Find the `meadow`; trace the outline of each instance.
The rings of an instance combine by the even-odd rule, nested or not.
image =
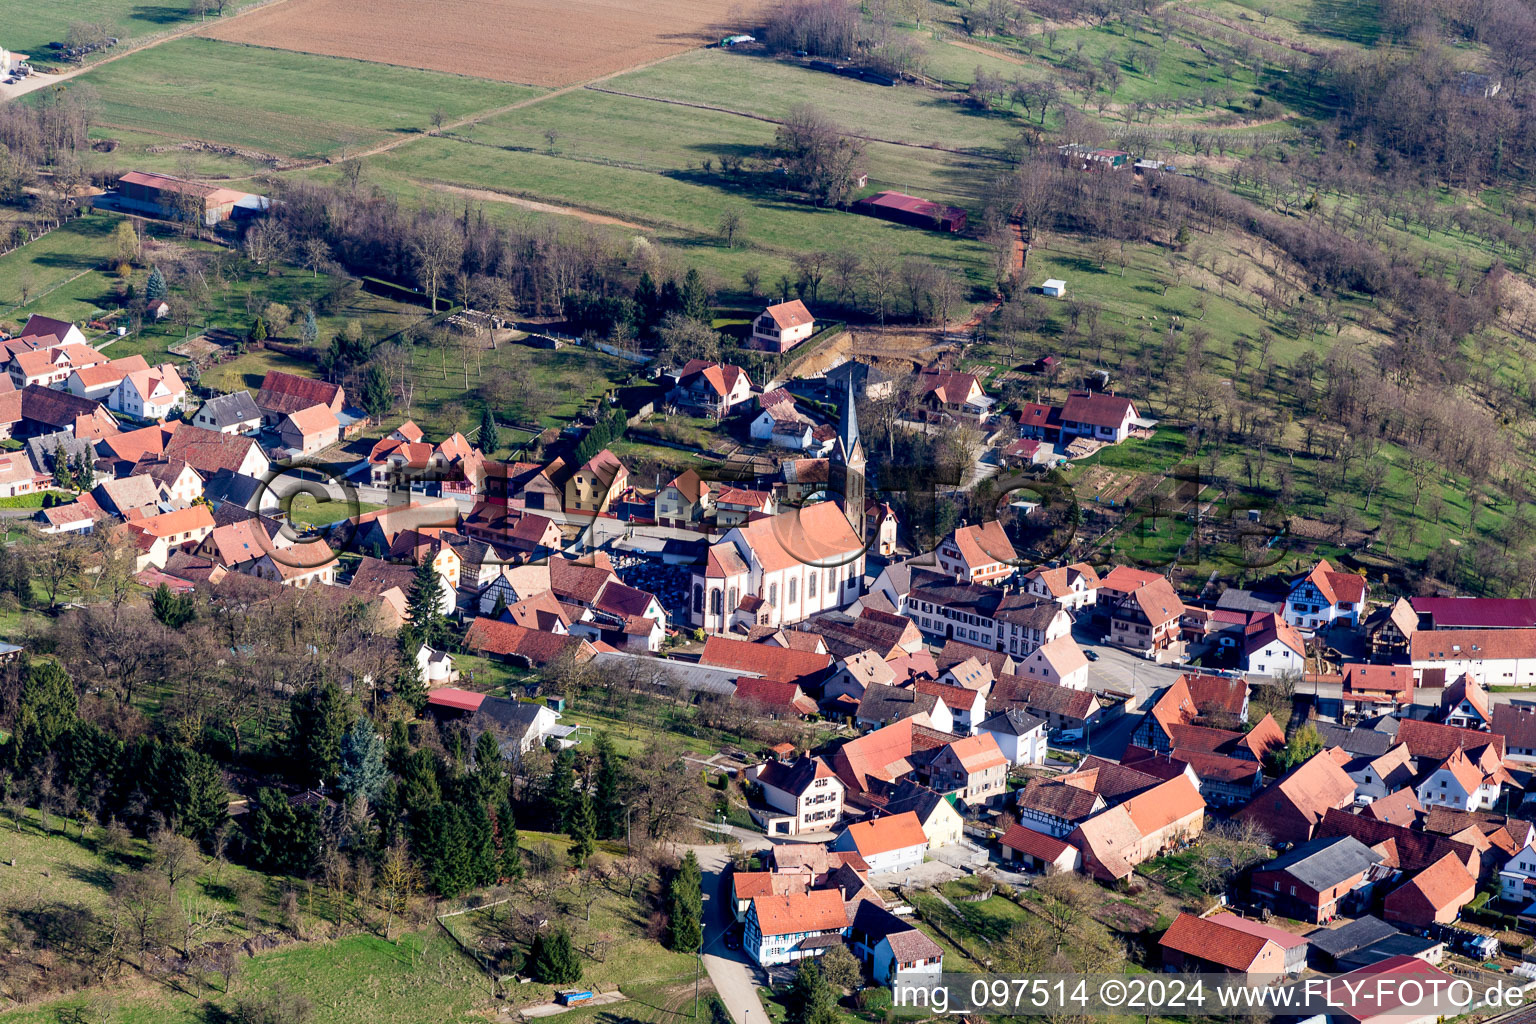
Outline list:
[[[196,139],[292,161],[343,155],[399,137],[427,132],[438,115],[450,122],[477,112],[506,106],[537,95],[537,89],[419,70],[189,37],[141,51],[92,71],[90,81],[103,97],[102,125],[177,138]]]
[[[8,4],[5,11],[5,46],[12,51],[28,54],[36,62],[49,63],[52,53],[47,44],[54,41],[63,41],[71,24],[78,22],[100,24],[121,40],[119,47],[98,52],[86,60],[100,60],[143,38],[188,27],[196,20],[186,3],[145,3],[138,0],[71,0],[67,3],[47,2],[28,2]],[[226,6],[226,16],[250,4],[251,0],[233,0]]]
[[[104,290],[106,277],[98,271],[112,255],[111,236],[120,218],[113,214],[93,212],[73,220],[22,247],[0,257],[0,320],[24,319],[27,312],[47,300],[47,307],[55,317],[77,319],[95,309],[83,296],[93,289]],[[71,290],[58,295],[67,285]]]

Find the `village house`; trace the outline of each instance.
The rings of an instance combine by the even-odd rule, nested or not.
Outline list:
[[[929,366],[918,373],[917,390],[919,402],[934,414],[965,417],[975,419],[989,416],[996,400],[986,395],[976,375]]]
[[[673,406],[696,411],[718,419],[726,417],[738,406],[750,400],[752,393],[752,384],[746,371],[739,366],[693,359],[686,363],[676,376],[676,385],[667,395],[667,402]]]
[[[161,501],[174,506],[186,506],[203,496],[204,488],[202,477],[183,461],[146,455],[130,471],[130,476],[147,476],[154,484]]]
[[[28,456],[20,452],[0,453],[0,497],[15,497],[46,489],[50,484],[51,476],[37,472]]]
[[[77,438],[92,440],[102,440],[118,434],[119,429],[111,414],[97,402],[41,385],[28,385],[22,389],[0,392],[0,440],[11,439],[23,440],[41,434],[67,431]]]
[[[789,450],[810,452],[820,456],[831,448],[831,428],[816,422],[798,408],[795,397],[781,388],[759,396],[760,411],[749,426],[749,434],[753,440]]]
[[[256,406],[248,391],[241,390],[211,398],[200,407],[192,418],[192,423],[199,427],[220,433],[233,434],[249,434],[259,430],[262,422],[261,412]]]
[[[578,664],[590,661],[597,651],[587,639],[544,632],[478,616],[466,632],[465,647],[472,652],[482,654],[495,660],[528,667],[541,667],[553,664],[566,657],[573,657]]]
[[[296,457],[314,454],[336,443],[340,437],[340,422],[332,411],[325,405],[316,404],[285,414],[278,423],[277,430],[282,448]]]
[[[31,385],[55,387],[66,382],[73,371],[106,363],[110,358],[87,344],[68,344],[63,346],[18,351],[11,357],[8,368],[12,383],[17,390]]]
[[[1355,798],[1355,783],[1328,751],[1321,751],[1267,787],[1253,800],[1234,815],[1236,819],[1248,821],[1262,828],[1276,841],[1300,844],[1309,841],[1328,810],[1349,807]]]
[[[1206,919],[1181,912],[1159,940],[1165,970],[1187,973],[1218,973],[1277,977],[1289,973],[1297,973],[1305,967],[1306,939],[1254,922],[1245,922],[1231,914],[1219,914]]]
[[[824,954],[827,949],[840,945],[851,924],[839,889],[821,889],[798,893],[754,897],[744,925],[743,948],[761,967],[770,967]]]
[[[1357,663],[1349,663],[1340,667],[1342,676],[1339,720],[1346,722],[1393,713],[1413,703],[1415,682],[1412,670],[1407,665],[1384,665]]]
[[[1490,731],[1493,721],[1493,714],[1487,691],[1478,681],[1464,673],[1442,691],[1441,708],[1444,723],[1453,727],[1472,730]]]
[[[1411,826],[1378,820],[1366,814],[1356,814],[1344,809],[1329,809],[1316,829],[1318,839],[1349,835],[1374,850],[1390,850],[1395,859],[1389,865],[1395,869],[1408,874],[1422,871],[1447,854],[1452,854],[1470,872],[1480,871],[1480,858],[1477,850],[1471,843],[1448,836],[1433,834]]]
[[[1048,750],[1046,720],[1021,709],[1009,708],[997,712],[979,722],[976,729],[981,733],[991,736],[1011,766],[1037,766],[1043,764]]]
[[[911,685],[902,687],[873,683],[865,688],[853,713],[854,724],[859,728],[877,730],[909,718],[921,724],[946,733],[953,730],[953,714],[943,699],[935,694],[921,692]]]
[[[1500,896],[1504,901],[1516,904],[1523,908],[1536,901],[1536,846],[1528,841],[1521,849],[1508,859],[1499,872]]]
[[[1475,762],[1461,749],[1455,750],[1437,767],[1432,770],[1417,787],[1418,798],[1425,807],[1441,806],[1464,811],[1491,810],[1496,804],[1504,784],[1513,782],[1498,760],[1487,747]]]
[[[957,582],[984,584],[999,582],[1013,575],[1018,557],[1000,521],[993,520],[986,523],[961,526],[953,531],[939,543],[934,552],[935,559],[941,571],[952,575]]]
[[[1021,825],[1057,838],[1068,836],[1079,824],[1107,810],[1110,805],[1104,796],[1085,786],[1055,779],[1034,778],[1014,794],[1015,813]]]
[[[1418,631],[1418,614],[1406,598],[1398,597],[1389,605],[1383,605],[1369,614],[1363,625],[1371,652],[1374,656],[1391,657],[1406,655],[1411,637]]]
[[[988,711],[995,712],[1015,707],[1047,720],[1048,730],[1053,734],[1064,732],[1087,733],[1102,717],[1102,706],[1092,692],[1085,689],[1073,689],[1041,679],[1008,674],[997,677],[988,696]]]
[[[731,487],[721,487],[716,490],[714,497],[715,523],[717,528],[726,529],[744,524],[757,516],[777,514],[778,505],[771,491]]]
[[[279,549],[267,551],[250,564],[248,571],[249,575],[299,589],[306,589],[315,585],[328,586],[334,585],[337,560],[333,551],[322,539],[307,542],[295,543]]]
[[[895,392],[895,378],[877,367],[857,360],[848,360],[827,371],[824,377],[826,393],[830,395],[843,396],[851,388],[857,400],[879,401],[891,398]]]
[[[1164,690],[1132,734],[1132,742],[1159,752],[1167,752],[1180,745],[1178,727],[1199,725],[1230,730],[1241,728],[1248,721],[1248,687],[1245,680],[1185,672]]]
[[[918,570],[907,598],[905,613],[927,636],[964,641],[974,646],[1022,657],[1056,639],[1070,636],[1072,618],[1055,602],[1003,588],[967,583],[953,583],[944,575]]]
[[[1471,675],[1485,686],[1536,686],[1536,628],[1456,629],[1418,630],[1409,642],[1410,666],[1420,674],[1443,672],[1443,679],[1454,679],[1463,674]]]
[[[1255,901],[1284,917],[1320,924],[1333,920],[1338,914],[1353,911],[1368,898],[1370,887],[1381,877],[1377,869],[1385,857],[1352,836],[1336,836],[1315,839],[1297,845],[1285,853],[1254,870],[1250,883],[1251,895]]]
[[[793,719],[806,717],[818,713],[818,706],[815,700],[806,695],[797,683],[789,681],[742,677],[736,681],[733,698],[746,705],[753,716],[771,720]],[[640,649],[653,651],[657,649],[648,644]]]
[[[876,983],[894,987],[902,983],[922,985],[937,981],[943,970],[943,949],[907,919],[893,914],[875,901],[866,899],[857,903],[850,932],[850,940],[854,954],[869,967],[871,976]]]
[[[986,715],[985,695],[982,689],[970,689],[948,679],[935,680],[924,678],[916,678],[911,688],[922,694],[933,696],[942,701],[952,714],[952,731],[961,736],[971,736],[977,732],[976,727]]]
[[[876,805],[888,796],[896,783],[912,774],[915,764],[927,758],[934,751],[954,739],[953,734],[926,726],[910,717],[843,743],[832,753],[831,764],[846,786],[845,801],[865,807]]]
[[[563,724],[561,713],[546,705],[475,693],[455,688],[443,688],[428,692],[428,712],[441,719],[462,722],[472,736],[489,731],[497,740],[503,757],[515,761],[532,750],[552,741],[562,749],[576,745],[579,727]]]
[[[1462,907],[1471,901],[1476,893],[1477,879],[1456,856],[1447,854],[1408,878],[1406,882],[1386,896],[1383,906],[1383,917],[1387,922],[1417,929],[1426,929],[1438,924],[1449,924],[1458,918]]]
[[[316,405],[324,405],[333,415],[343,412],[345,400],[344,388],[328,382],[273,370],[266,374],[259,388],[255,403],[261,413],[264,427],[276,427],[285,416]]]
[[[1035,873],[1048,874],[1078,870],[1081,865],[1081,854],[1076,848],[1055,837],[1016,822],[1009,827],[999,841],[999,858],[1004,864]]]
[[[964,820],[949,797],[909,779],[905,779],[896,784],[881,810],[886,816],[910,812],[915,814],[928,840],[928,849],[935,850],[959,842],[963,836]]]
[[[1367,581],[1362,575],[1337,570],[1324,558],[1306,575],[1294,583],[1286,599],[1284,617],[1289,624],[1309,631],[1341,623],[1353,626],[1358,625],[1366,599]]]
[[[87,339],[81,330],[74,323],[32,313],[19,332],[6,343],[10,345],[23,345],[33,349],[49,349],[72,345],[87,345]]]
[[[978,809],[1000,803],[1006,795],[1009,763],[991,734],[983,733],[954,741],[942,747],[929,762],[924,773],[929,786],[940,793],[951,794],[968,809]]]
[[[187,390],[174,366],[168,362],[149,369],[133,371],[123,378],[108,400],[108,407],[118,413],[140,419],[161,420],[182,409],[187,401]]]
[[[1110,610],[1111,642],[1135,651],[1154,652],[1166,649],[1178,640],[1178,621],[1184,610],[1183,604],[1166,579],[1155,577],[1113,603]]]
[[[1492,733],[1504,737],[1507,742],[1507,756],[1510,761],[1529,763],[1536,762],[1536,706],[1513,704],[1500,704],[1493,707]]]
[[[1095,604],[1098,593],[1099,577],[1094,568],[1086,563],[1076,563],[1059,568],[1035,568],[1023,577],[1023,592],[1054,600],[1070,613]]]
[[[1038,679],[1071,689],[1086,689],[1088,685],[1089,662],[1075,640],[1068,634],[1055,638],[1037,648],[1021,661],[1016,674]]]
[[[1275,676],[1285,673],[1302,673],[1306,664],[1305,642],[1297,629],[1278,615],[1272,613],[1255,618],[1245,629],[1243,652],[1244,668],[1257,675]]]
[[[891,504],[870,499],[866,501],[865,535],[869,540],[870,551],[885,557],[890,557],[896,553],[899,531],[899,521]]]
[[[629,471],[611,451],[605,449],[595,455],[568,478],[565,485],[565,511],[598,515],[606,514],[628,488]]]
[[[922,863],[927,849],[927,838],[915,813],[909,811],[848,825],[831,843],[832,850],[856,852],[868,866],[871,875],[889,874],[907,870]]]
[[[1162,783],[1104,811],[1077,826],[1066,840],[1081,851],[1084,871],[1099,881],[1111,882],[1130,877],[1137,865],[1181,844],[1193,841],[1202,833],[1206,805],[1193,783],[1182,775]]]
[[[694,529],[706,518],[712,515],[715,489],[712,483],[701,478],[696,470],[689,469],[674,478],[658,491],[655,501],[655,513],[658,525],[676,529]]]
[[[1064,436],[1084,437],[1110,444],[1117,444],[1130,436],[1131,429],[1138,424],[1139,416],[1133,402],[1128,398],[1082,390],[1073,390],[1069,395],[1061,410],[1061,431]]]
[[[771,759],[755,768],[754,780],[762,789],[763,800],[769,810],[763,813],[761,823],[770,836],[793,836],[808,832],[830,831],[836,826],[843,813],[844,785],[824,759],[803,755],[791,765]]]
[[[72,368],[65,383],[65,390],[74,395],[100,402],[109,402],[122,382],[130,373],[150,370],[147,362],[142,355],[134,355],[100,363],[87,367]]]
[[[753,322],[749,347],[765,351],[782,353],[788,351],[815,334],[815,319],[802,301],[796,299],[768,306]]]

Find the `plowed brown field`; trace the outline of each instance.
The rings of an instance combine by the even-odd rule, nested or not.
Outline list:
[[[600,77],[712,41],[751,25],[751,15],[767,3],[754,0],[481,0],[292,0],[207,29],[206,35],[223,40],[428,69],[495,80],[543,86],[560,86]]]

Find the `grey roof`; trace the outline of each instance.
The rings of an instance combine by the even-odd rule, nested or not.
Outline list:
[[[213,425],[213,430],[261,419],[261,414],[249,392],[241,390],[210,399],[199,409],[197,415],[206,416]]]
[[[219,510],[227,508],[254,511],[258,500],[266,490],[265,483],[255,478],[227,470],[221,470],[208,479],[204,486],[204,495],[215,505],[215,521],[219,522]],[[228,521],[235,521],[250,517],[246,515],[236,515]]]
[[[903,688],[872,682],[865,690],[856,713],[857,719],[885,723],[891,723],[922,713],[932,713],[938,702],[938,697],[931,694],[918,693],[914,688]]]
[[[1016,708],[1010,708],[990,716],[977,727],[983,732],[1006,735],[1023,736],[1047,724],[1046,719],[1038,717],[1024,710]]]
[[[1435,939],[1404,934],[1394,934],[1364,947],[1336,957],[1338,969],[1348,971],[1370,966],[1394,956],[1405,955],[1418,957],[1439,945],[1440,941]]]
[[[658,686],[679,685],[689,691],[711,693],[727,696],[734,694],[736,679],[744,674],[740,670],[719,668],[671,659],[660,659],[650,656],[642,656],[621,651],[600,651],[590,663],[601,672],[627,673],[634,667],[648,673],[654,672]]]
[[[846,467],[848,460],[853,458],[855,450],[860,445],[860,440],[853,380],[849,377],[837,427],[837,457]]]
[[[1359,727],[1350,728],[1333,723],[1315,721],[1314,725],[1326,748],[1337,746],[1354,756],[1372,759],[1383,754],[1392,746],[1393,737],[1385,732]]]
[[[1219,609],[1262,613],[1278,612],[1283,609],[1286,597],[1264,594],[1253,591],[1234,588],[1228,588],[1219,597],[1215,605]]]
[[[910,780],[904,778],[896,787],[888,799],[884,807],[884,814],[893,815],[911,811],[917,814],[920,821],[926,822],[935,808],[946,799],[944,795]]]
[[[937,566],[932,552],[925,552],[900,561],[892,562],[885,566],[882,572],[890,581],[898,595],[907,595],[913,585],[913,570],[928,571]]]
[[[471,728],[488,728],[519,740],[526,736],[545,705],[518,701],[496,696],[487,696],[472,717]]]
[[[1383,857],[1352,836],[1340,836],[1313,840],[1297,847],[1258,869],[1265,871],[1284,871],[1315,891],[1323,891],[1352,877],[1383,861]]]
[[[52,473],[54,457],[61,443],[69,460],[73,460],[82,456],[94,464],[96,457],[93,441],[76,439],[70,431],[59,431],[30,438],[26,442],[27,454],[35,470],[40,473]]]
[[[1307,940],[1313,947],[1330,956],[1337,958],[1400,934],[1396,928],[1373,916],[1368,915],[1336,928],[1321,928],[1306,935]]]
[[[833,385],[842,383],[846,380],[862,391],[872,384],[876,385],[892,381],[892,377],[873,365],[853,360],[849,360],[829,370],[824,375],[826,380]]]

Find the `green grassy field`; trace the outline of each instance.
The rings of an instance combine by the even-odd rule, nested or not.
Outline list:
[[[51,41],[63,41],[72,23],[81,22],[101,24],[122,41],[118,49],[142,37],[150,36],[184,27],[194,20],[186,3],[143,3],[136,0],[68,0],[68,2],[28,2],[8,4],[5,11],[6,48],[28,54],[37,63],[49,63],[52,52],[46,46]],[[250,0],[231,0],[226,9],[226,16],[246,5]],[[115,52],[110,49],[91,55],[98,60]]]
[[[441,110],[448,121],[536,96],[536,89],[372,63],[188,37],[142,51],[93,71],[89,79],[103,98],[103,124],[178,138],[198,139],[287,158],[303,159],[342,154],[396,137],[428,131],[435,111]]]
[[[89,302],[88,297],[92,289],[103,290],[106,276],[92,272],[112,255],[111,235],[120,218],[112,214],[90,212],[0,258],[0,319],[11,320],[46,301],[49,309],[60,306],[60,311],[49,315],[77,318]]]

